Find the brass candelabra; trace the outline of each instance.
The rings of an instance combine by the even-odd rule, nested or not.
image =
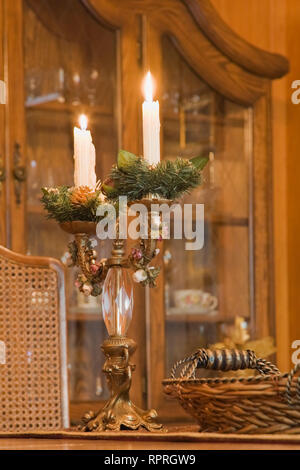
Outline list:
[[[163,426],[156,422],[157,414],[155,410],[142,410],[135,406],[130,399],[130,391],[132,380],[132,373],[135,369],[135,365],[130,362],[131,358],[137,347],[136,342],[126,336],[131,319],[133,299],[133,290],[130,277],[128,273],[128,268],[132,267],[137,269],[133,257],[125,257],[124,240],[119,238],[117,225],[117,237],[114,241],[110,259],[96,260],[96,253],[92,248],[89,241],[89,237],[96,234],[96,224],[92,222],[84,222],[76,221],[59,224],[63,230],[74,235],[72,254],[73,263],[78,267],[86,280],[95,287],[104,283],[102,296],[103,314],[109,336],[102,344],[101,348],[106,357],[103,369],[110,392],[110,398],[101,410],[96,413],[90,411],[85,414],[79,427],[83,431],[103,431],[107,430],[116,431],[123,428],[132,429],[144,428],[151,432],[161,430]],[[167,201],[147,199],[137,202],[146,204],[148,211],[148,237],[140,240],[140,246],[142,250],[145,266],[149,265],[156,253],[157,239],[151,238],[151,202],[160,203]]]

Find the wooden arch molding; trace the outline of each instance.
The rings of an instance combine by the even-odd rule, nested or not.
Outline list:
[[[214,89],[230,100],[245,106],[253,105],[259,98],[266,93],[267,85],[270,79],[280,78],[288,72],[289,64],[286,58],[277,54],[270,53],[255,47],[241,38],[223,21],[214,8],[210,0],[128,0],[120,2],[120,0],[81,0],[99,20],[116,29],[122,29],[134,15],[143,15],[160,33],[169,35],[176,47],[196,73]]]

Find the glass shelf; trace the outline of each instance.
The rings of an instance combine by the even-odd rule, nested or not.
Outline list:
[[[30,104],[26,103],[26,109],[32,111],[52,111],[66,113],[72,113],[77,115],[88,112],[91,115],[99,115],[99,117],[104,116],[114,118],[114,114],[112,110],[108,107],[102,106],[90,106],[82,104],[78,105],[74,105],[66,103],[61,103],[56,100],[51,102],[36,104]]]

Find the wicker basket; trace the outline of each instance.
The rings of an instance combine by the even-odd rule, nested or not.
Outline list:
[[[171,379],[163,380],[164,390],[166,394],[178,400],[184,409],[198,421],[201,432],[211,432],[249,434],[285,433],[292,434],[300,433],[300,378],[294,376],[300,366],[296,366],[292,372],[284,375],[272,364],[262,359],[257,359],[253,351],[225,350],[214,350],[199,349],[192,355],[176,363],[171,372]],[[260,374],[244,377],[196,378],[196,370],[201,368],[222,371],[248,369],[255,369]],[[180,378],[175,378],[176,372],[181,369]]]

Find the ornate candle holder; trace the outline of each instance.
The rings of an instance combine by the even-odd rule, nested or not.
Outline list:
[[[188,160],[179,158],[174,161],[165,161],[154,166],[150,165],[142,158],[122,150],[118,154],[117,164],[112,169],[109,178],[93,189],[87,186],[71,187],[43,188],[42,201],[49,217],[58,221],[63,230],[74,235],[74,241],[69,244],[72,263],[81,270],[77,280],[77,286],[83,294],[96,296],[102,294],[103,317],[109,336],[102,346],[106,359],[103,369],[112,395],[102,410],[97,413],[87,412],[83,418],[80,428],[85,431],[119,430],[123,427],[131,429],[142,427],[150,431],[158,431],[163,427],[155,422],[157,415],[155,410],[146,411],[138,408],[131,402],[129,395],[133,371],[136,367],[129,361],[136,348],[136,343],[126,336],[132,315],[133,303],[133,290],[131,278],[128,273],[128,267],[134,270],[133,279],[143,285],[155,286],[155,280],[159,273],[159,267],[149,265],[158,252],[157,245],[158,238],[162,237],[159,213],[152,210],[152,204],[170,204],[172,200],[179,198],[186,192],[201,184],[201,173],[209,158],[199,157]],[[117,207],[116,200],[125,195],[131,203],[145,204],[148,212],[148,236],[142,236],[137,247],[132,250],[129,256],[125,258],[124,241],[119,237],[118,222],[111,258],[97,261],[97,255],[90,241],[90,236],[96,234],[96,223],[101,217],[97,216],[99,206],[110,201]],[[155,234],[151,233],[152,219],[156,220]]]
[[[136,342],[126,336],[127,331],[131,321],[133,306],[133,287],[131,277],[128,272],[128,268],[132,268],[137,272],[141,270],[149,270],[149,283],[154,283],[159,270],[148,266],[157,253],[157,239],[151,238],[151,219],[153,215],[151,211],[151,203],[160,204],[167,201],[154,200],[150,198],[137,201],[146,205],[148,210],[148,238],[139,240],[139,248],[134,248],[132,254],[125,258],[124,241],[117,237],[114,241],[111,256],[108,260],[104,259],[99,262],[96,261],[96,254],[90,245],[89,236],[96,233],[96,224],[92,222],[67,222],[59,224],[63,230],[74,235],[74,241],[71,245],[71,251],[73,263],[80,268],[81,274],[93,289],[103,283],[102,298],[103,317],[109,336],[100,347],[107,358],[103,367],[111,394],[110,398],[102,409],[97,413],[90,411],[85,414],[79,427],[82,431],[102,431],[109,430],[116,431],[122,428],[137,429],[142,427],[150,431],[158,431],[162,429],[162,425],[156,423],[157,413],[154,409],[148,410],[143,410],[137,407],[131,402],[129,394],[132,380],[132,373],[135,369],[135,365],[130,362],[131,357],[137,348]],[[136,252],[140,252],[141,256],[136,256]]]

